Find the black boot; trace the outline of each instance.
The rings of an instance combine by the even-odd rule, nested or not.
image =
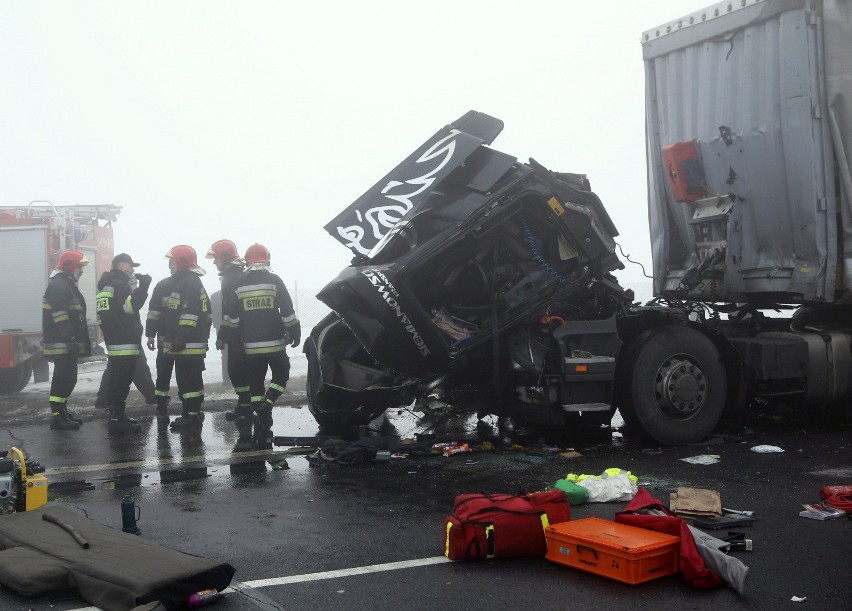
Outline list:
[[[80,422],[69,417],[66,404],[52,401],[50,402],[51,414],[51,421],[50,428],[53,430],[78,430],[80,427]]]
[[[114,406],[110,408],[111,414],[108,426],[108,432],[111,434],[125,434],[138,432],[141,428],[140,424],[134,420],[127,418],[124,414],[125,406]]]
[[[78,424],[78,425],[82,425],[84,421],[80,418],[76,416],[69,410],[68,410],[66,406],[65,410],[65,414],[68,419]]]
[[[170,428],[172,432],[192,432],[201,430],[204,414],[197,408],[192,408],[194,411],[190,411],[185,407],[182,414],[171,423]]]
[[[226,421],[231,421],[236,422],[240,415],[240,404],[239,401],[232,411],[225,411],[225,417]]]
[[[252,430],[254,415],[251,405],[238,405],[235,411],[237,415],[235,422],[238,433],[238,438],[232,452],[251,451],[254,447],[252,435]]]
[[[171,398],[167,396],[157,396],[157,422],[158,430],[162,432],[168,428],[170,420],[168,414],[168,406]]]
[[[50,428],[53,430],[79,430],[80,424],[68,418],[66,414],[62,413],[57,415],[52,415],[51,419]]]
[[[254,425],[254,444],[257,449],[272,449],[272,426],[273,422],[272,415],[272,406],[265,401],[257,405],[254,410],[255,414]]]
[[[250,393],[237,393],[237,403],[233,411],[229,411],[224,414],[227,421],[236,421],[236,419],[240,417],[241,411],[241,405],[251,409],[251,398]]]

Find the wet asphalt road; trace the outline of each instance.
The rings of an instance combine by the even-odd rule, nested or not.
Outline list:
[[[452,456],[417,456],[350,467],[330,464],[309,467],[305,448],[277,447],[271,452],[231,454],[236,431],[224,418],[227,400],[210,400],[201,439],[157,434],[150,407],[136,405],[128,411],[144,423],[140,435],[114,440],[106,435],[106,414],[93,408],[81,410],[87,422],[79,432],[50,432],[42,406],[32,410],[11,396],[0,398],[0,445],[16,445],[45,466],[50,485],[49,502],[74,507],[103,524],[121,529],[120,498],[129,493],[139,507],[141,536],[166,546],[234,565],[236,590],[227,593],[211,608],[223,610],[290,609],[524,609],[528,608],[693,609],[797,607],[791,596],[805,597],[810,608],[847,608],[852,592],[852,521],[843,518],[822,523],[797,517],[801,502],[816,501],[820,485],[852,483],[852,429],[848,426],[827,426],[804,430],[800,425],[750,422],[754,434],[715,437],[710,443],[673,448],[644,448],[617,434],[612,441],[578,439],[570,445],[583,456],[570,459],[551,454],[522,437],[520,447]],[[535,558],[455,563],[441,561],[442,521],[456,494],[481,491],[508,492],[543,490],[570,472],[597,474],[610,467],[629,469],[664,504],[679,485],[718,489],[724,506],[756,511],[755,526],[741,530],[754,540],[754,551],[731,552],[751,568],[743,598],[727,587],[705,592],[691,588],[677,575],[632,587]],[[295,396],[294,407],[276,407],[274,433],[283,436],[312,436],[317,426]],[[90,606],[78,598],[48,596],[27,600],[0,588],[0,609],[78,609]],[[394,411],[382,432],[407,438],[426,427],[407,413]],[[611,519],[626,503],[602,503],[572,507],[572,519],[594,516]],[[440,439],[472,437],[471,420],[459,419],[436,430]],[[720,463],[693,466],[677,459],[701,454],[719,454]],[[422,560],[405,569],[398,564],[361,575],[354,568]],[[758,454],[749,449],[759,444],[780,446],[784,453]]]

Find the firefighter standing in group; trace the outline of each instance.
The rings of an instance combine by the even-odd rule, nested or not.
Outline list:
[[[158,431],[162,433],[167,431],[169,423],[168,408],[170,400],[170,387],[174,364],[173,356],[164,352],[163,345],[163,336],[160,330],[160,323],[163,318],[163,312],[167,307],[167,299],[169,295],[169,284],[175,269],[175,263],[173,258],[167,256],[170,276],[158,282],[155,286],[151,294],[145,328],[145,333],[149,350],[158,349],[155,363],[156,371],[155,394],[156,398]]]
[[[78,358],[91,355],[91,343],[87,324],[85,300],[78,287],[78,282],[89,261],[81,251],[70,249],[60,253],[57,265],[49,280],[44,294],[42,326],[45,358],[54,363],[49,400],[51,411],[51,430],[78,430],[83,421],[68,412],[67,401],[77,382]]]
[[[158,307],[156,325],[151,325],[150,308],[147,335],[149,349],[154,350],[155,335],[159,335],[159,350],[162,355],[174,360],[174,371],[182,407],[182,415],[172,422],[170,428],[175,432],[187,432],[200,431],[203,419],[201,408],[204,398],[203,373],[210,329],[212,322],[209,299],[200,278],[205,272],[198,266],[196,252],[191,246],[179,245],[170,249],[166,256],[172,260],[174,267],[173,275],[164,281],[163,292],[163,306],[152,303],[152,307]],[[162,392],[159,358],[158,357],[157,393]],[[158,421],[161,419],[158,404]]]
[[[151,278],[148,274],[134,274],[134,268],[138,266],[128,254],[122,253],[112,259],[112,269],[104,273],[99,280],[97,287],[96,303],[98,319],[104,339],[110,371],[109,384],[107,391],[107,402],[110,415],[108,426],[109,433],[114,434],[137,432],[140,428],[139,423],[125,415],[126,400],[134,377],[138,358],[142,351],[141,339],[143,330],[139,312],[147,299]]]
[[[270,270],[270,254],[265,246],[255,243],[245,251],[246,270],[240,278],[235,289],[238,303],[238,318],[236,322],[244,347],[252,403],[250,409],[241,408],[236,420],[239,437],[235,450],[249,449],[253,445],[258,449],[272,448],[272,408],[274,403],[283,392],[289,377],[290,364],[286,351],[287,344],[294,348],[300,343],[301,335],[300,323],[295,314],[291,297],[283,281]],[[271,379],[269,387],[265,387],[266,372],[271,369]],[[252,426],[254,419],[254,432],[252,440]]]
[[[219,272],[221,284],[221,305],[222,319],[217,333],[216,348],[225,353],[228,376],[237,395],[237,406],[233,412],[227,414],[228,419],[236,419],[241,411],[251,411],[251,397],[246,368],[244,350],[236,323],[239,319],[238,304],[235,289],[238,281],[244,272],[245,266],[234,243],[230,240],[223,239],[213,242],[205,258],[212,259]]]

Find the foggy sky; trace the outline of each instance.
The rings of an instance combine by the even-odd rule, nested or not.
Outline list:
[[[530,156],[555,171],[586,173],[620,231],[619,244],[650,271],[644,140],[644,81],[640,36],[643,31],[712,4],[701,0],[507,2],[502,0],[401,2],[174,1],[121,2],[78,0],[0,3],[0,69],[4,86],[0,103],[0,206],[15,206],[46,199],[57,205],[115,204],[124,207],[115,228],[116,252],[127,251],[157,280],[168,273],[163,254],[174,244],[189,243],[203,256],[212,241],[231,238],[242,251],[256,240],[271,250],[273,269],[292,287],[319,289],[348,264],[352,254],[321,228],[442,126],[472,109],[501,118],[506,126],[492,147],[526,161]],[[617,275],[627,284],[642,280],[642,271],[626,262],[627,269]],[[218,288],[216,269],[208,262],[205,283],[211,292]]]

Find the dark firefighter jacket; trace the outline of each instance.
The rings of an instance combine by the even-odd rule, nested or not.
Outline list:
[[[166,308],[166,298],[169,293],[168,289],[171,276],[158,282],[155,286],[151,294],[145,328],[145,336],[151,338],[156,338],[160,333],[160,329],[163,310]]]
[[[208,341],[212,320],[208,296],[198,275],[187,269],[176,270],[170,277],[158,282],[154,290],[149,308],[146,324],[146,336],[151,337],[159,336],[159,348],[162,353],[177,358],[205,358],[208,347]],[[182,348],[179,343],[185,344]]]
[[[139,312],[148,297],[147,289],[138,288],[130,290],[130,277],[125,272],[114,269],[104,273],[99,280],[96,301],[98,320],[104,339],[108,357],[138,356],[141,352],[141,336],[143,331]]]
[[[66,356],[76,356],[81,357],[91,355],[91,345],[86,318],[86,303],[73,277],[65,272],[59,272],[49,280],[43,299],[43,314],[42,327],[45,357],[49,359]]]
[[[265,270],[248,270],[242,274],[235,291],[238,299],[239,311],[238,326],[247,356],[284,351],[289,340],[288,330],[295,330],[300,324],[295,315],[291,298],[282,280],[272,272]]]
[[[234,343],[240,341],[238,326],[239,316],[239,304],[235,290],[244,272],[244,266],[230,262],[220,273],[222,302],[222,321],[216,338],[226,343]]]

